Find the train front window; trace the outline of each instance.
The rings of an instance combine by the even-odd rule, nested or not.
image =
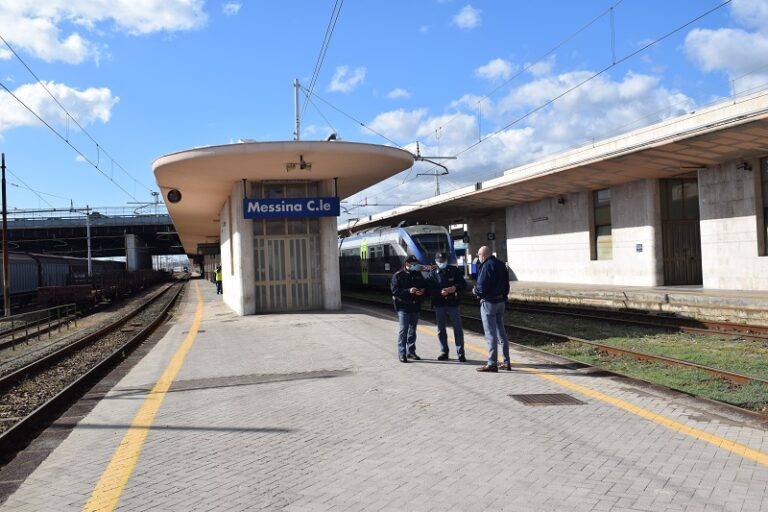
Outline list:
[[[435,233],[436,234],[424,234],[412,235],[413,240],[426,259],[428,263],[432,262],[436,253],[441,252],[450,253],[450,249],[447,235]]]

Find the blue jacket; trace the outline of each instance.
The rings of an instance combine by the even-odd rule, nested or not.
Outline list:
[[[463,273],[458,267],[450,265],[445,269],[433,268],[428,277],[427,280],[430,285],[430,294],[433,307],[455,306],[460,304],[463,293],[466,288],[466,284]],[[443,288],[447,288],[452,286],[456,286],[456,292],[447,296],[443,296],[441,292]]]
[[[490,255],[481,265],[475,288],[475,295],[482,300],[493,303],[505,302],[509,293],[509,274],[505,263]]]

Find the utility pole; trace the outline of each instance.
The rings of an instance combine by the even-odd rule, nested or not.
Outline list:
[[[435,176],[436,184],[436,189],[435,194],[436,196],[440,195],[439,178],[441,176],[449,174],[448,168],[446,166],[434,161],[435,159],[448,160],[446,159],[454,160],[458,157],[452,156],[433,156],[425,157],[420,154],[420,145],[417,140],[417,153],[414,158],[415,161],[427,161],[435,166],[435,173],[417,173],[417,176]],[[437,171],[437,167],[442,168],[442,171]]]
[[[300,138],[300,122],[299,99],[299,89],[300,87],[298,79],[294,79],[294,95],[295,117],[295,123],[294,140],[299,142]]]
[[[88,205],[86,205],[86,224],[87,246],[87,265],[88,277],[91,278],[92,276],[92,264],[91,241],[91,237],[90,214],[90,210]]]
[[[6,182],[5,173],[6,169],[4,152],[2,156],[0,167],[2,170],[2,228],[3,242],[2,246],[3,256],[3,292],[4,316],[8,318],[11,314],[9,291],[10,285],[8,243],[7,216],[6,191]]]

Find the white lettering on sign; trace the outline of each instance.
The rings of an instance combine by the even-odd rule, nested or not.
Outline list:
[[[316,202],[314,199],[307,202],[307,209],[314,212],[317,211],[319,212],[324,211],[331,211],[331,206],[329,203],[325,202],[321,199]]]
[[[297,212],[303,212],[303,204],[287,204],[283,201],[279,204],[261,204],[257,201],[249,202],[247,212],[250,213],[274,213]],[[314,211],[312,207],[308,203],[308,208],[310,211]]]

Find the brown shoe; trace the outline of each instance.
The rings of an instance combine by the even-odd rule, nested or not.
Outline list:
[[[484,365],[476,369],[477,372],[491,372],[496,373],[499,371],[498,370],[497,366]]]
[[[508,362],[506,363],[501,363],[503,364],[499,365],[499,369],[502,370],[510,371],[512,370],[511,365],[512,364]]]

